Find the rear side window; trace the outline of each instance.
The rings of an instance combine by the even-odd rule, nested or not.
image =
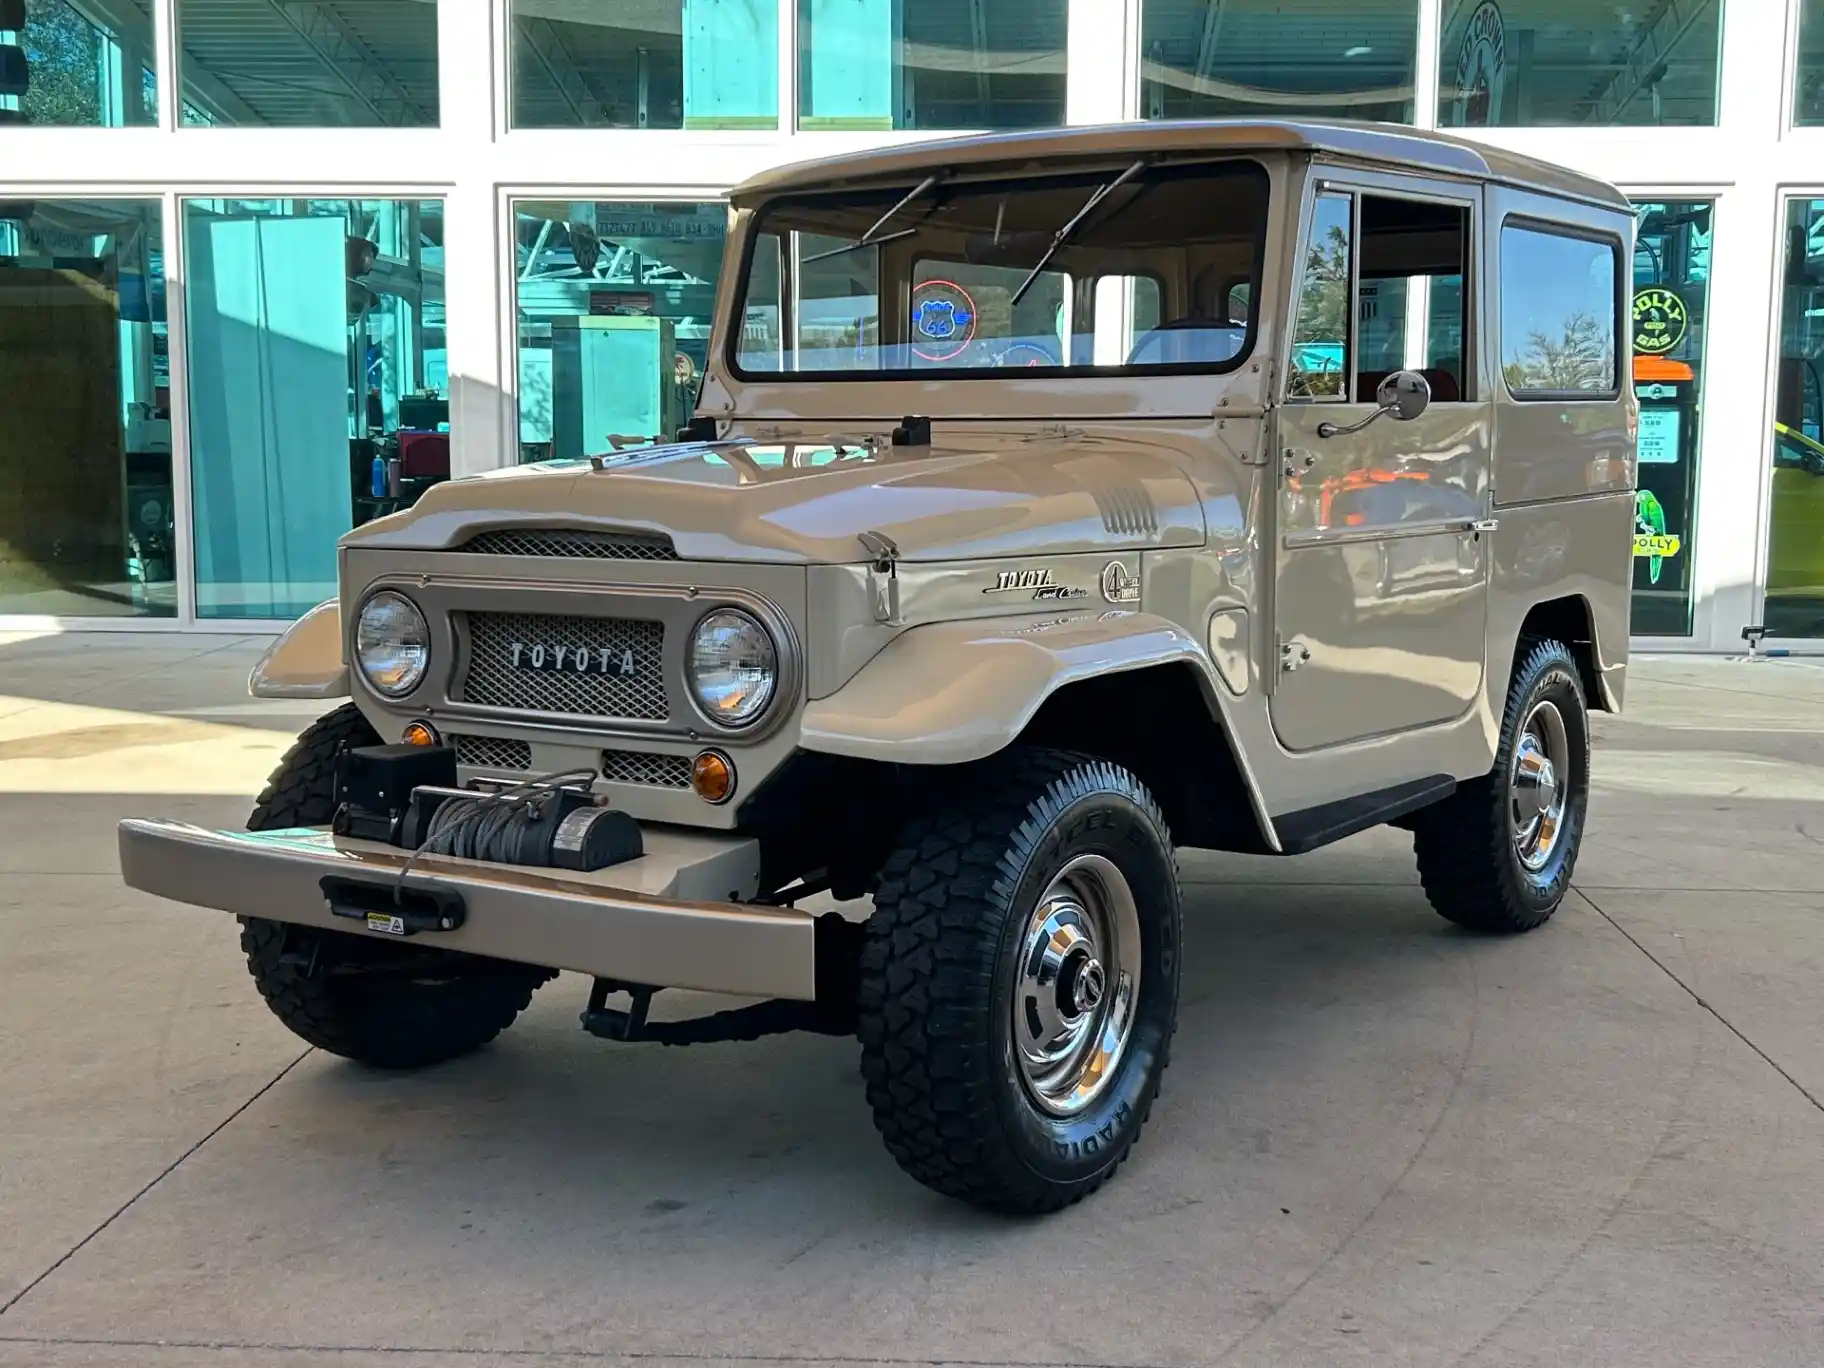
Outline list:
[[[1617,244],[1611,239],[1597,239],[1508,224],[1502,230],[1500,274],[1502,371],[1509,391],[1518,399],[1613,397],[1619,393],[1618,350]]]

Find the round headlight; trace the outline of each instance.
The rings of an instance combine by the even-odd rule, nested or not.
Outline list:
[[[741,727],[754,721],[765,711],[776,689],[778,670],[777,650],[768,631],[752,615],[736,609],[718,609],[707,614],[698,624],[692,638],[688,656],[688,675],[697,705],[708,718],[725,727]]]
[[[414,690],[426,674],[429,656],[429,637],[426,621],[416,606],[402,594],[382,590],[368,599],[359,613],[355,644],[356,661],[364,677],[375,690],[388,697],[400,697]]]

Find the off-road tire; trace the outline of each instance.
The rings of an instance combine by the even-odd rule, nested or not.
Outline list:
[[[380,1068],[416,1068],[441,1062],[479,1048],[512,1023],[550,971],[430,948],[243,916],[240,941],[254,982],[274,1015],[297,1036],[317,1048]],[[257,800],[248,822],[249,831],[328,825],[334,813],[334,760],[341,747],[377,744],[378,736],[353,704],[345,704],[308,727],[286,754]]]
[[[287,751],[257,798],[247,823],[248,830],[260,831],[302,826],[323,826],[331,822],[335,807],[334,779],[335,757],[342,748],[379,744],[380,738],[354,703],[345,703],[308,726]]]
[[[1587,708],[1578,664],[1562,642],[1547,640],[1524,644],[1509,687],[1495,762],[1490,774],[1461,785],[1450,798],[1417,814],[1412,823],[1418,870],[1429,903],[1445,919],[1473,931],[1512,934],[1536,929],[1552,917],[1568,892],[1586,820],[1589,791],[1590,750]],[[1570,753],[1570,773],[1560,779],[1570,785],[1558,840],[1550,860],[1536,873],[1525,868],[1515,847],[1510,790],[1516,755],[1527,720],[1542,700],[1554,703],[1563,719]]]
[[[911,820],[884,867],[863,942],[859,989],[859,1033],[868,1101],[887,1148],[910,1176],[938,1191],[984,1208],[1014,1214],[1049,1212],[1079,1200],[1106,1182],[1134,1145],[1160,1087],[1176,1022],[1181,952],[1180,888],[1171,839],[1159,806],[1132,773],[1102,760],[1053,751],[1021,749],[966,769],[927,815]],[[1017,960],[1035,902],[1066,862],[1084,853],[1103,855],[1115,863],[1134,894],[1141,945],[1139,984],[1130,1035],[1108,1083],[1081,1114],[1060,1118],[1035,1105],[1014,1055],[1012,1008]]]

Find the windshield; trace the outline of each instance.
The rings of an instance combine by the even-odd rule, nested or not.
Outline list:
[[[1267,174],[1252,161],[1160,168],[1137,162],[1096,173],[952,183],[943,171],[895,187],[774,202],[763,209],[752,232],[731,351],[735,372],[774,378],[991,374],[1013,367],[1091,374],[1232,369],[1244,361],[1252,343],[1268,198]]]

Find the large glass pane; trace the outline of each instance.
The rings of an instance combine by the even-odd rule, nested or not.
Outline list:
[[[1066,0],[1025,0],[1017,6],[964,0],[798,0],[799,126],[808,129],[1011,129],[1062,124],[1065,118]]]
[[[1616,250],[1611,242],[1509,225],[1502,229],[1500,276],[1500,358],[1506,386],[1514,396],[1525,400],[1612,394],[1618,389],[1617,354]]]
[[[1633,270],[1633,381],[1640,408],[1632,629],[1636,635],[1688,636],[1692,629],[1691,574],[1695,545],[1695,498],[1703,390],[1709,265],[1711,260],[1713,207],[1708,201],[1640,202]]]
[[[913,193],[907,185],[770,203],[759,218],[752,268],[741,292],[736,364],[742,371],[802,379],[861,371],[916,376],[934,372],[1007,378],[1009,368],[1107,369],[1177,367],[1219,372],[1242,364],[1250,343],[1265,230],[1266,176],[1255,162],[1225,162],[1211,165],[1036,176]],[[888,225],[865,243],[862,236],[885,215]],[[1132,273],[1135,260],[1146,262],[1146,276]]]
[[[1143,0],[1141,13],[1142,113],[1152,119],[1236,116],[1321,116],[1411,123],[1414,117],[1414,78],[1419,0],[1305,0],[1301,3],[1237,3],[1233,0]]]
[[[191,200],[184,203],[191,447],[197,613],[212,618],[284,618],[335,594],[335,540],[351,527],[407,506],[450,472],[442,201],[340,200]]]
[[[439,123],[436,0],[335,0],[331,3],[280,3],[276,0],[173,0],[178,26],[184,122],[188,126],[433,127]]]
[[[1608,125],[1714,125],[1717,121],[1717,96],[1723,0],[1686,0],[1623,4],[1536,0],[1446,0],[1441,38],[1439,125],[1446,127]],[[1771,0],[1741,0],[1752,5]]]
[[[175,613],[173,501],[161,214],[157,200],[0,201],[0,613],[84,616],[167,616]]]
[[[512,124],[522,128],[591,127],[697,129],[772,129],[778,126],[778,52],[779,0],[511,0],[513,54],[512,75]]]
[[[0,126],[20,123],[45,126],[130,126],[155,124],[157,119],[157,92],[153,69],[153,37],[149,5],[77,6],[64,0],[0,0]]]
[[[1803,125],[1824,123],[1824,0],[1800,0],[1799,38],[1795,87],[1795,123]]]
[[[522,460],[565,459],[608,452],[625,442],[672,437],[693,410],[706,359],[728,210],[722,203],[524,202],[515,205],[520,451]]]
[[[1824,199],[1788,200],[1771,491],[1767,585],[1763,621],[1772,636],[1824,637]]]
[[[1408,369],[1422,373],[1430,385],[1433,403],[1455,403],[1474,398],[1472,379],[1463,369],[1466,316],[1464,283],[1469,259],[1471,219],[1467,206],[1365,196],[1362,201],[1358,277],[1356,402],[1374,401],[1381,383],[1395,370]]]

